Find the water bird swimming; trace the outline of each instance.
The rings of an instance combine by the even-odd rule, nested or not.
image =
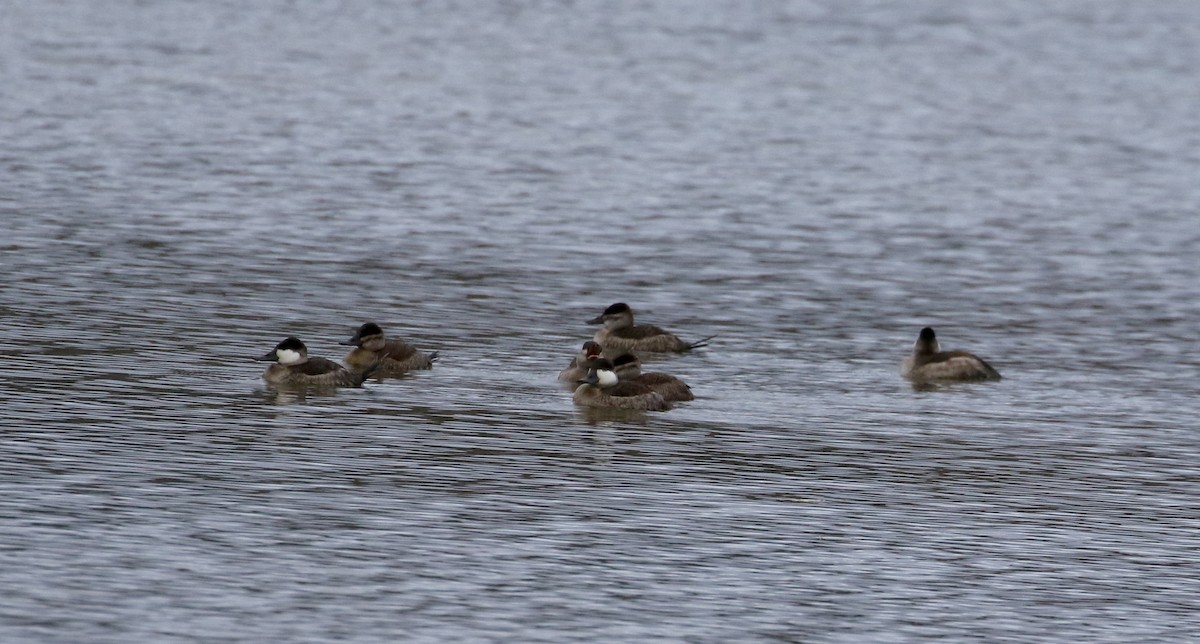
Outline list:
[[[928,326],[921,330],[911,355],[904,360],[901,369],[901,375],[915,382],[943,382],[997,380],[1001,379],[1000,374],[984,360],[975,355],[965,351],[941,351],[934,330]]]
[[[584,342],[580,351],[571,361],[568,366],[559,373],[558,380],[573,383],[577,382],[586,376],[588,368],[591,366],[592,362],[600,357],[603,348],[597,343],[591,340]]]
[[[648,386],[669,402],[694,400],[694,395],[691,389],[684,381],[670,374],[659,372],[642,373],[640,360],[634,354],[625,354],[612,360],[614,371],[621,381],[635,382]]]
[[[684,352],[704,346],[714,335],[695,342],[688,343],[659,327],[651,325],[635,325],[632,309],[626,303],[617,303],[610,306],[599,316],[589,321],[588,324],[603,324],[602,328],[595,333],[593,340],[604,347],[604,355],[611,358],[627,352],[647,353]]]
[[[357,347],[346,356],[345,361],[350,368],[356,370],[363,370],[378,362],[378,367],[373,375],[382,376],[399,376],[413,370],[430,370],[437,357],[437,352],[423,353],[413,346],[401,340],[393,338],[388,339],[379,325],[369,322],[360,326],[352,337],[338,344]]]
[[[309,357],[305,344],[296,337],[289,337],[277,344],[274,349],[255,360],[274,363],[267,368],[262,375],[263,379],[269,383],[279,385],[305,385],[331,387],[344,387],[359,386],[374,370],[374,366],[369,366],[361,372],[354,372],[333,361],[318,357]]]
[[[621,382],[614,371],[611,362],[605,359],[598,359],[590,368],[573,395],[574,402],[580,406],[657,411],[665,411],[671,408],[669,403],[658,393],[646,385],[630,381]]]

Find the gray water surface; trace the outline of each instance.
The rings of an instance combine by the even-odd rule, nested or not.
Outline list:
[[[0,591],[0,638],[7,642],[822,641],[1180,642],[1200,638],[1200,478],[1196,471],[1200,317],[1200,5],[1163,2],[972,3],[740,2],[583,3],[93,2],[71,0],[0,7]],[[717,334],[708,348],[647,363],[689,381],[698,398],[664,414],[604,414],[577,409],[554,377],[594,329],[583,322],[618,300],[689,340]],[[313,354],[340,360],[353,328],[368,320],[442,357],[432,371],[335,392],[271,391],[252,360],[289,334],[304,338]],[[897,371],[923,325],[935,326],[945,347],[974,350],[1005,374],[1002,382],[914,390]]]

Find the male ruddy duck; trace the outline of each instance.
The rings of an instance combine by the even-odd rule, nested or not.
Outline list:
[[[321,357],[309,357],[304,343],[295,337],[288,337],[277,345],[274,349],[255,360],[275,363],[265,370],[262,377],[269,383],[279,385],[307,385],[323,387],[338,387],[359,386],[374,370],[371,365],[361,372],[352,372],[336,362]]]
[[[965,351],[941,351],[933,329],[928,326],[921,330],[911,355],[904,360],[901,370],[901,375],[915,382],[939,382],[997,380],[1001,378],[1000,374],[981,358]]]
[[[665,411],[671,408],[669,403],[659,394],[646,385],[632,381],[620,382],[611,364],[607,359],[597,359],[575,391],[573,399],[576,404],[589,407],[613,408],[655,411]]]
[[[626,354],[612,360],[614,370],[620,381],[636,382],[649,386],[652,390],[658,393],[667,401],[689,401],[694,400],[694,396],[690,388],[685,382],[670,374],[658,372],[642,373],[640,360],[634,354]]]
[[[382,330],[376,323],[369,323],[362,324],[351,339],[340,342],[341,345],[356,346],[345,358],[346,365],[357,371],[363,370],[378,362],[379,366],[374,375],[387,376],[400,376],[412,370],[429,370],[437,357],[437,352],[424,354],[413,346],[398,339],[386,339]]]
[[[601,315],[589,321],[588,324],[603,324],[602,328],[595,333],[593,340],[604,347],[604,356],[614,357],[627,352],[661,353],[666,352],[685,352],[695,348],[706,346],[708,340],[713,336],[691,343],[684,342],[674,335],[656,326],[650,325],[635,325],[633,312],[626,303],[616,303],[607,308]]]
[[[603,348],[597,343],[593,341],[586,341],[583,345],[578,355],[572,359],[568,367],[563,370],[559,373],[558,380],[566,382],[578,382],[586,376],[587,372],[593,361],[599,358]]]

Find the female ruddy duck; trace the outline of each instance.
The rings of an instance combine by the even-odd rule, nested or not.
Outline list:
[[[365,369],[378,361],[379,367],[374,375],[387,376],[400,376],[412,370],[428,370],[437,358],[437,351],[426,354],[399,339],[386,339],[382,330],[377,324],[369,322],[361,325],[352,338],[338,344],[357,346],[345,358],[346,365],[357,371]]]
[[[304,343],[295,337],[288,337],[277,345],[273,350],[262,356],[254,359],[258,361],[274,362],[263,374],[263,378],[269,383],[279,385],[306,385],[326,387],[360,386],[367,376],[375,370],[370,366],[360,373],[351,371],[336,362],[321,357],[309,357]]]
[[[998,380],[1002,377],[998,372],[982,359],[966,351],[941,351],[933,329],[928,326],[921,330],[911,355],[904,360],[901,370],[901,375],[915,382],[940,382],[991,380]]]
[[[588,407],[617,408],[624,409],[658,411],[666,411],[671,407],[661,395],[646,385],[632,381],[620,382],[611,364],[607,359],[597,359],[589,370],[574,394],[573,399],[576,404]]]
[[[659,353],[664,352],[685,352],[695,348],[706,346],[708,340],[713,336],[691,343],[684,342],[674,335],[656,326],[648,325],[635,325],[633,312],[626,303],[616,303],[607,308],[601,315],[589,321],[588,324],[603,324],[602,328],[595,333],[593,340],[603,346],[605,356],[612,357],[629,352]]]
[[[558,380],[566,382],[576,383],[585,377],[592,362],[600,357],[602,351],[602,347],[594,341],[586,341],[583,345],[578,355],[572,359],[568,367],[563,370],[559,373]]]
[[[659,394],[667,401],[689,401],[694,400],[694,396],[690,388],[685,382],[670,374],[658,372],[642,373],[640,360],[634,354],[626,354],[612,360],[614,370],[620,381],[635,382],[646,385]]]

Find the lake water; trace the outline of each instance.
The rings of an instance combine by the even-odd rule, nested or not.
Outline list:
[[[1200,405],[1200,48],[1200,5],[1168,2],[610,2],[606,3],[154,2],[62,0],[0,7],[0,547],[0,639],[6,642],[787,641],[1178,642],[1200,638]],[[709,348],[648,364],[688,380],[698,399],[663,414],[593,414],[576,408],[554,377],[594,329],[584,322],[618,300],[689,340],[716,334]],[[340,360],[353,328],[368,320],[442,357],[432,371],[332,393],[270,391],[252,360],[289,334],[304,338],[313,354]],[[944,347],[976,351],[1003,373],[1004,381],[914,391],[897,370],[923,325],[936,327]]]

